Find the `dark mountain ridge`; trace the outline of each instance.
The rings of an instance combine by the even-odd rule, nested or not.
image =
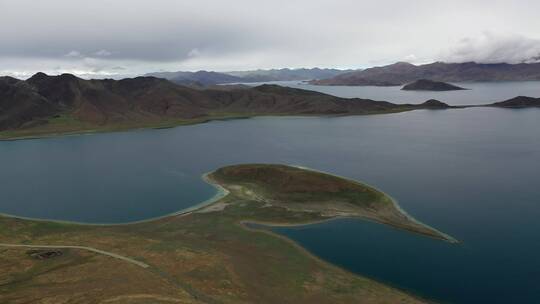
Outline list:
[[[177,84],[186,85],[203,86],[207,86],[219,84],[232,83],[236,83],[243,82],[243,78],[222,73],[210,71],[184,72],[181,71],[177,72],[160,72],[147,74],[144,76],[161,78],[169,80]]]
[[[107,79],[101,80],[85,80],[69,74],[49,76],[40,72],[25,81],[9,77],[0,77],[0,137],[5,139],[15,137],[93,131],[105,131],[146,127],[160,127],[202,122],[214,119],[257,116],[262,115],[359,115],[389,113],[419,109],[433,109],[464,108],[468,106],[454,107],[436,100],[429,100],[421,104],[395,104],[388,102],[357,98],[347,99],[312,91],[273,85],[263,85],[249,88],[237,87],[214,89],[195,89],[175,84],[167,80],[153,77],[141,77],[118,80]],[[540,107],[540,98],[517,97],[507,101],[492,104],[486,106],[511,108]]]
[[[165,121],[187,121],[209,119],[226,116],[285,115],[353,115],[392,112],[426,108],[422,105],[398,105],[387,102],[356,98],[347,99],[316,92],[273,85],[264,85],[248,89],[234,87],[229,90],[198,90],[175,84],[169,81],[153,77],[141,77],[119,80],[106,79],[102,80],[85,80],[69,74],[49,76],[39,72],[25,81],[7,77],[0,78],[0,130],[12,130],[45,125],[57,116],[68,116],[71,122],[84,123],[85,128],[92,126],[102,126],[127,124],[131,127],[155,125]]]

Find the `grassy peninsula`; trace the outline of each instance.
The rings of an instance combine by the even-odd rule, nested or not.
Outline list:
[[[247,221],[289,225],[304,224],[344,216],[358,216],[439,239],[453,240],[443,234],[418,223],[401,211],[389,196],[371,187],[332,175],[300,168],[280,165],[251,164],[225,167],[208,174],[205,179],[223,190],[224,196],[199,209],[144,222],[119,225],[92,225],[24,219],[4,216],[0,218],[0,303],[310,303],[427,303],[421,299],[361,276],[355,275],[317,259],[289,240],[267,232],[249,230],[242,224]]]

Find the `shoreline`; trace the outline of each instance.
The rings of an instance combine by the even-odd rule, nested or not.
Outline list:
[[[427,299],[420,296],[415,290],[408,290],[393,284],[390,282],[382,281],[379,279],[370,277],[360,273],[356,273],[343,267],[327,261],[313,253],[299,243],[292,239],[280,234],[267,229],[259,229],[246,226],[249,224],[256,224],[269,227],[273,226],[278,227],[295,227],[321,223],[346,218],[344,217],[335,217],[330,219],[312,222],[305,224],[297,224],[287,225],[277,223],[268,225],[270,223],[259,222],[257,221],[243,220],[236,223],[242,228],[250,232],[266,234],[279,239],[291,245],[307,257],[312,259],[317,262],[339,271],[341,271],[354,276],[358,276],[368,280],[370,280],[388,288],[395,289],[405,293],[410,296],[419,300],[427,302],[429,304],[439,303],[432,299]]]
[[[164,215],[141,220],[122,223],[94,223],[64,220],[49,219],[43,218],[37,218],[13,215],[12,214],[0,213],[0,216],[13,219],[41,222],[48,222],[62,224],[85,226],[99,226],[108,227],[134,225],[156,221],[170,217],[183,216],[190,214],[198,210],[209,206],[217,202],[228,195],[229,191],[216,183],[210,182],[208,175],[213,172],[208,172],[201,175],[203,181],[214,187],[217,191],[213,196],[201,202],[189,207],[170,213]]]
[[[268,227],[275,226],[290,227],[311,225],[348,218],[370,220],[362,217],[337,216],[321,220],[302,223],[275,223],[252,220],[240,220],[235,222],[240,228],[253,233],[262,233],[285,242],[293,247],[301,253],[305,258],[314,260],[318,264],[344,273],[349,275],[367,280],[384,288],[401,292],[413,298],[426,303],[431,304],[437,303],[436,300],[427,298],[415,291],[406,289],[386,281],[370,277],[363,274],[354,272],[324,259],[318,256],[294,240],[284,235],[274,232],[269,229],[248,227],[249,223]],[[11,218],[32,221],[47,222],[85,226],[107,226],[111,227],[118,226],[133,225],[158,221],[162,219],[191,214],[208,207],[218,202],[231,193],[208,176],[216,170],[205,173],[201,176],[203,180],[218,190],[211,198],[185,209],[165,215],[134,222],[110,224],[88,223],[68,221],[41,219],[13,216],[0,213],[0,216]],[[142,261],[127,257],[117,254],[90,247],[74,245],[46,245],[24,244],[0,244],[0,246],[5,245],[9,247],[50,248],[70,248],[88,250],[114,258],[124,260],[143,268],[148,268],[152,266]],[[392,228],[401,230],[407,233],[407,230],[387,225]],[[318,171],[308,168],[307,170]]]
[[[297,227],[304,226],[342,219],[357,219],[364,220],[379,224],[388,226],[392,228],[434,239],[448,242],[454,244],[460,243],[460,241],[449,235],[421,222],[410,215],[403,209],[393,197],[373,186],[369,184],[338,175],[298,165],[288,165],[290,166],[305,170],[324,174],[336,177],[354,183],[369,187],[383,194],[389,198],[396,209],[409,220],[417,224],[432,230],[442,237],[437,237],[401,227],[380,221],[372,218],[360,216],[335,216],[320,220],[303,223],[291,223],[283,222],[279,223],[273,222],[265,222],[245,220],[239,222],[258,224],[271,227]],[[216,170],[201,174],[201,179],[208,184],[214,187],[217,191],[213,196],[201,202],[186,208],[170,213],[163,215],[140,220],[120,223],[97,223],[41,218],[37,218],[13,215],[0,212],[0,216],[8,218],[23,220],[32,221],[84,226],[105,227],[124,226],[140,224],[165,219],[170,217],[185,216],[206,208],[218,202],[230,193],[227,189],[210,179],[208,176]]]
[[[382,193],[390,199],[394,207],[409,220],[419,225],[427,228],[441,235],[443,238],[436,238],[436,237],[420,233],[415,231],[411,231],[369,218],[360,216],[356,217],[353,216],[349,217],[347,216],[335,217],[336,219],[341,218],[346,218],[361,219],[366,220],[377,223],[382,224],[398,229],[406,231],[413,232],[418,234],[436,239],[440,239],[452,243],[460,243],[460,241],[453,237],[429,225],[422,222],[411,215],[403,209],[396,199],[387,193],[370,184],[366,183],[362,181],[350,179],[350,178],[311,168],[298,165],[290,165],[290,166],[305,170],[324,174],[332,176],[349,181],[349,182],[363,185]]]
[[[208,123],[216,121],[225,121],[232,120],[251,119],[259,117],[272,117],[311,118],[311,117],[318,118],[350,117],[357,116],[383,115],[410,112],[417,110],[432,110],[425,108],[408,108],[404,107],[403,109],[398,109],[382,112],[369,112],[357,114],[269,114],[241,114],[221,117],[219,116],[196,119],[174,123],[168,123],[145,126],[124,127],[110,128],[81,130],[76,130],[61,132],[56,132],[30,135],[14,136],[2,136],[2,132],[20,131],[21,130],[5,130],[0,132],[0,142],[18,141],[23,140],[32,140],[53,138],[75,136],[89,135],[105,133],[111,133],[132,132],[148,130],[170,129],[178,127],[195,125]],[[454,106],[442,110],[459,109],[469,107],[480,107],[476,105],[463,107]]]
[[[416,108],[407,108],[399,109],[383,112],[369,112],[358,114],[267,114],[242,115],[226,117],[210,117],[202,119],[195,119],[188,121],[161,125],[157,124],[153,126],[143,126],[110,128],[81,130],[77,130],[61,132],[56,132],[39,134],[16,136],[2,136],[2,132],[20,131],[18,130],[8,130],[0,131],[0,142],[4,142],[28,140],[33,140],[54,138],[89,135],[113,133],[133,132],[140,131],[151,130],[170,129],[185,126],[190,126],[219,121],[250,119],[261,117],[269,117],[312,118],[327,118],[384,115],[403,113],[421,110],[437,111],[440,110],[456,110],[474,108],[516,109],[529,109],[537,107],[529,107],[509,108],[493,106],[490,104],[481,104],[477,105],[457,105],[442,109]],[[410,104],[397,104],[404,106]]]

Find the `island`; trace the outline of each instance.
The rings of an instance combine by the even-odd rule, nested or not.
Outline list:
[[[412,91],[446,91],[463,90],[467,89],[457,86],[448,83],[426,79],[420,79],[405,85],[401,90]]]
[[[89,299],[101,303],[353,303],[429,303],[423,299],[331,265],[313,256],[293,242],[268,230],[249,227],[246,223],[261,223],[267,225],[301,225],[343,217],[355,217],[373,221],[445,241],[456,242],[453,238],[418,222],[404,212],[391,197],[372,187],[352,180],[305,168],[274,164],[245,164],[224,167],[205,175],[205,180],[218,188],[218,197],[197,208],[146,221],[128,224],[95,225],[0,216],[0,302],[84,302]]]

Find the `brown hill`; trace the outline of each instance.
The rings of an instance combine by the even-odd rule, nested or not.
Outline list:
[[[158,126],[166,121],[175,124],[224,117],[266,115],[322,115],[349,114],[354,115],[402,111],[425,107],[421,105],[398,105],[387,102],[356,98],[352,99],[341,98],[321,93],[272,85],[264,85],[253,88],[240,88],[199,90],[178,85],[166,80],[152,77],[141,77],[119,80],[84,80],[69,74],[50,76],[39,73],[24,81],[6,77],[0,78],[0,131],[21,129],[51,124],[51,122],[60,123],[58,132],[84,130],[107,126],[126,126],[123,128]],[[71,125],[65,126],[68,121]]]
[[[58,111],[57,107],[44,97],[37,92],[36,88],[25,82],[14,78],[6,77],[0,77],[0,130],[16,127],[21,127],[28,123],[32,122],[35,118],[51,116]]]

